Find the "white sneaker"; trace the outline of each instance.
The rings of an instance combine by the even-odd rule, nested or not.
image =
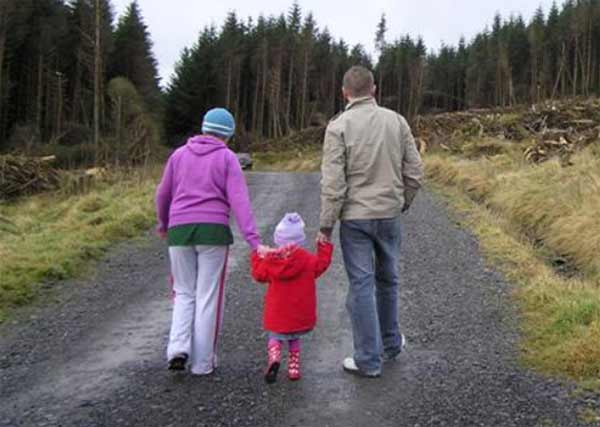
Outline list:
[[[209,376],[215,373],[215,369],[214,368],[206,372],[199,372],[191,370],[191,375],[199,377],[204,377]]]
[[[344,371],[357,376],[367,378],[376,378],[381,376],[381,372],[368,373],[361,370],[356,364],[353,357],[347,357],[343,362],[343,367]]]
[[[386,353],[384,352],[382,356],[383,361],[386,362],[395,361],[400,354],[406,350],[407,343],[405,337],[402,333],[401,336],[401,343],[400,350],[395,353],[389,354],[391,353]]]

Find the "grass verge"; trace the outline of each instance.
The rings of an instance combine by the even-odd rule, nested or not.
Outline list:
[[[263,172],[318,172],[320,168],[322,154],[320,150],[312,150],[308,151],[267,152],[263,153],[257,153],[253,155],[254,165],[253,170]]]
[[[427,158],[428,175],[441,192],[449,196],[452,205],[465,219],[465,223],[476,233],[489,260],[500,267],[510,280],[518,285],[515,290],[523,318],[522,328],[523,332],[522,357],[527,365],[547,374],[577,380],[580,384],[598,388],[598,378],[600,374],[600,262],[597,254],[600,249],[600,156],[591,148],[574,156],[574,166],[563,168],[556,160],[537,166],[524,163],[518,152],[509,147],[502,153],[489,157],[472,158],[434,154]]]
[[[64,194],[60,192],[35,196],[0,205],[0,308],[0,323],[5,320],[10,310],[31,302],[39,291],[42,284],[71,278],[81,273],[89,260],[98,258],[112,244],[138,236],[140,232],[148,229],[155,221],[153,198],[161,170],[158,166],[149,171],[128,176],[121,173],[112,174],[102,181],[84,190],[85,194]],[[255,154],[255,171],[304,172],[319,171],[321,153],[315,150],[303,151],[273,152]]]
[[[112,176],[110,181],[99,183],[85,195],[47,194],[32,197],[0,206],[0,276],[0,322],[6,319],[9,310],[30,302],[39,290],[41,283],[67,279],[80,273],[88,260],[99,257],[107,247],[114,243],[137,236],[155,222],[152,200],[157,180],[158,170],[143,174],[126,176]]]

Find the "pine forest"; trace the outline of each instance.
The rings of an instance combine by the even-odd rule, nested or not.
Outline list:
[[[145,24],[140,2],[134,1],[116,22],[111,0],[2,0],[0,7],[0,150],[30,154],[56,154],[67,165],[134,162],[147,158],[158,145],[179,146],[187,136],[199,131],[203,111],[215,106],[227,106],[237,117],[239,132],[248,138],[277,138],[312,125],[322,125],[344,107],[340,84],[344,73],[351,65],[362,64],[373,69],[377,82],[379,103],[403,114],[411,120],[418,114],[530,103],[557,98],[594,95],[600,91],[600,0],[569,0],[546,11],[540,8],[532,17],[496,15],[472,40],[461,39],[458,45],[427,46],[418,35],[389,34],[386,21],[395,17],[384,15],[374,31],[375,57],[362,45],[351,46],[324,28],[295,2],[282,15],[244,19],[231,11],[221,27],[210,26],[199,30],[198,41],[183,50],[171,80],[160,83],[150,30]]]

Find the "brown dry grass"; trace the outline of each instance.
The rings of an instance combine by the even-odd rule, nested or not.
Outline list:
[[[261,153],[254,155],[254,170],[266,172],[319,172],[321,161],[321,151],[312,150],[310,151],[274,152]]]
[[[519,285],[516,291],[524,319],[523,359],[527,364],[547,373],[571,378],[584,382],[593,382],[600,374],[600,221],[600,157],[592,147],[579,153],[573,159],[575,166],[564,168],[556,160],[539,165],[530,165],[523,162],[516,152],[509,151],[496,156],[467,159],[460,155],[431,154],[427,159],[428,175],[443,193],[451,196],[452,204],[465,215],[467,224],[477,233],[490,260],[501,267],[510,279]],[[568,277],[553,268],[552,260],[565,259],[571,269]]]

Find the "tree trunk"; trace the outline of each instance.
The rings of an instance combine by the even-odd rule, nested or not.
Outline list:
[[[4,95],[3,93],[4,89],[4,73],[3,75],[4,67],[5,50],[7,33],[8,15],[7,5],[2,5],[0,8],[0,139],[2,139],[4,135],[3,119]]]
[[[302,89],[300,123],[300,129],[305,129],[306,111],[307,96],[308,84],[308,70],[309,52],[308,48],[305,48],[304,63],[303,78]]]
[[[55,105],[52,103],[55,100],[52,96],[54,87],[54,82],[52,73],[48,66],[45,72],[46,86],[45,84],[44,106],[44,115],[43,126],[48,140],[53,141],[55,136],[54,119],[55,121]]]
[[[496,105],[501,105],[502,91],[501,89],[503,82],[501,70],[501,57],[500,59],[501,52],[498,58],[496,66],[495,89],[494,101],[493,104]]]
[[[258,127],[258,131],[260,135],[266,135],[265,130],[265,114],[266,94],[268,74],[268,44],[266,38],[263,43],[262,72],[261,98],[260,102],[259,113]]]
[[[231,97],[232,73],[232,62],[231,57],[228,62],[227,80],[226,99],[226,107],[231,110],[231,103],[230,105]]]
[[[36,103],[36,125],[40,138],[42,138],[42,114],[43,88],[43,70],[44,58],[42,52],[39,55],[38,63]]]
[[[122,127],[123,103],[122,96],[119,95],[117,105],[117,112],[116,116],[117,120],[116,126],[117,132],[116,137],[115,160],[115,166],[118,168],[120,164],[120,153],[122,145],[122,135],[123,131]]]
[[[581,47],[576,54],[576,60],[578,59],[580,61],[579,64],[581,77],[581,81],[580,85],[581,89],[580,93],[587,96],[587,78],[586,71],[587,67],[586,62],[584,55],[583,49],[586,47]]]
[[[5,132],[3,116],[4,110],[4,60],[6,48],[6,35],[8,24],[9,5],[3,0],[0,4],[0,140],[2,140]]]
[[[251,128],[252,132],[256,132],[258,124],[258,107],[260,83],[261,79],[260,78],[260,65],[257,60],[256,75],[255,84],[255,88],[253,100],[252,115],[252,123]]]
[[[539,79],[538,64],[538,59],[537,48],[530,54],[532,55],[531,64],[531,78],[530,97],[530,101],[534,103],[539,102],[539,96],[538,83]]]
[[[508,102],[511,107],[517,103],[514,90],[514,84],[512,76],[512,70],[511,70],[508,75]]]
[[[236,84],[235,86],[236,90],[236,94],[234,100],[234,110],[236,119],[241,123],[240,119],[239,121],[241,110],[242,87],[241,74],[241,60],[238,59],[236,62],[237,71],[236,76]]]
[[[564,88],[564,82],[563,75],[566,62],[565,45],[563,44],[562,48],[561,61],[554,86],[551,99],[552,97],[553,101],[556,98],[559,87]]]
[[[382,103],[383,95],[383,68],[380,62],[379,67],[379,77],[378,98],[378,102],[381,106]]]
[[[331,117],[336,114],[337,84],[336,78],[338,65],[337,61],[332,68],[331,82],[332,86],[331,91],[331,102],[329,116]]]
[[[398,88],[397,97],[398,95],[397,104],[397,112],[401,114],[403,114],[402,103],[403,80],[403,71],[401,65],[398,74]]]
[[[270,111],[270,134],[272,138],[279,138],[281,135],[281,127],[279,122],[280,108],[281,77],[282,56],[281,50],[277,54],[274,65],[272,68],[270,79],[270,93],[269,97]]]
[[[286,108],[285,119],[288,133],[292,126],[291,120],[292,90],[293,85],[294,65],[294,59],[295,55],[293,47],[290,53],[290,66],[288,74],[287,96],[286,101]]]
[[[56,136],[60,136],[62,129],[61,130],[62,125],[63,103],[63,77],[62,73],[58,72],[57,75],[58,82],[57,97],[57,104],[56,127]]]
[[[77,61],[74,75],[73,80],[72,107],[71,114],[71,121],[75,123],[79,121],[80,117],[80,111],[82,100],[81,101],[82,69],[83,66],[82,61],[82,48],[79,46],[77,54]]]
[[[598,88],[598,83],[597,62],[597,58],[595,54],[593,54],[593,56],[591,68],[591,85],[593,86],[594,94],[597,94]]]
[[[100,115],[101,67],[101,50],[100,41],[101,31],[100,27],[101,23],[101,9],[100,0],[96,0],[95,5],[95,34],[94,67],[94,136],[95,158],[96,167],[99,163],[100,157]]]
[[[590,94],[590,90],[592,83],[592,48],[593,44],[592,33],[593,28],[592,27],[592,21],[593,20],[589,19],[588,31],[587,52],[586,76],[586,95],[589,96]]]
[[[411,123],[413,123],[414,119],[418,114],[421,108],[423,96],[424,71],[424,58],[419,58],[418,63],[418,68],[416,92],[415,102],[413,114],[411,119]]]
[[[578,61],[579,39],[578,35],[575,38],[575,45],[573,67],[572,90],[572,95],[575,96],[577,95],[578,77],[578,72],[579,74],[578,67],[579,61]]]

